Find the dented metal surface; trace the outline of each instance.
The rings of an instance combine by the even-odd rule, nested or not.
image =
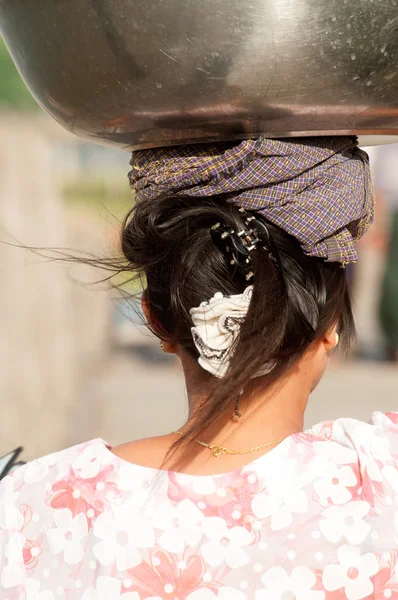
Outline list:
[[[15,62],[28,87],[45,110],[67,129],[80,136],[130,149],[250,137],[262,133],[270,137],[357,133],[363,144],[393,141],[398,132],[398,0],[280,0],[150,0],[143,2],[130,0],[0,0],[0,30]]]

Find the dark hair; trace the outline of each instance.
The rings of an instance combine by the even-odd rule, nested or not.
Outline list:
[[[256,372],[270,361],[276,361],[276,367],[260,381],[263,389],[273,384],[301,357],[310,344],[336,324],[343,347],[348,347],[355,333],[355,329],[345,271],[340,264],[305,255],[298,242],[277,226],[267,222],[272,242],[272,251],[277,263],[271,260],[266,249],[258,245],[251,255],[254,275],[253,294],[248,314],[242,326],[227,376],[220,380],[210,376],[211,392],[190,424],[188,434],[197,436],[220,415]],[[218,221],[238,231],[244,227],[243,217],[237,206],[212,198],[200,199],[166,197],[152,202],[139,201],[126,216],[121,229],[121,249],[128,263],[127,270],[140,272],[146,279],[145,291],[146,301],[154,323],[157,335],[180,345],[193,357],[198,357],[191,333],[192,324],[189,311],[218,292],[228,295],[241,293],[248,284],[243,274],[238,271],[234,274],[228,266],[226,256],[211,239],[210,228]]]

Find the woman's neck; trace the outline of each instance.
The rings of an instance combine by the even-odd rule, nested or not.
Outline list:
[[[306,368],[305,363],[299,363],[282,379],[271,388],[261,392],[261,381],[252,381],[243,392],[239,405],[240,419],[234,415],[235,399],[231,399],[230,404],[222,414],[214,419],[196,438],[200,441],[217,445],[232,450],[244,450],[286,438],[290,435],[303,430],[304,414],[313,383],[313,379]],[[198,379],[198,371],[184,368],[190,409],[188,423],[180,429],[186,430],[205,399],[205,384]],[[266,452],[266,448],[256,452],[237,457],[224,455],[219,460],[217,467],[222,463],[229,470],[239,467]],[[197,455],[195,462],[196,466],[201,464],[216,467],[213,456],[209,464],[209,451],[205,449],[198,454],[197,444],[192,450],[192,456]],[[187,446],[184,450],[191,454]]]
[[[283,439],[303,430],[304,414],[309,396],[314,386],[314,378],[306,361],[301,361],[281,380],[271,389],[262,392],[260,382],[251,382],[244,391],[239,408],[242,415],[240,419],[234,416],[235,399],[232,399],[228,408],[194,439],[224,447],[230,450],[245,450],[271,442]],[[216,458],[210,450],[190,440],[178,448],[175,453],[170,453],[170,448],[180,438],[174,432],[160,437],[128,443],[113,450],[115,454],[128,461],[150,467],[165,469],[196,475],[213,475],[235,471],[275,448],[275,445],[242,455],[224,454]],[[182,361],[185,375],[190,408],[190,420],[206,398],[206,377],[201,377],[200,370],[193,368]],[[189,422],[180,429],[187,429]]]
[[[254,393],[249,389],[244,390],[239,404],[240,417],[235,416],[235,399],[232,399],[222,416],[216,417],[210,426],[205,429],[201,435],[207,439],[219,443],[240,446],[249,445],[258,445],[274,438],[278,439],[302,430],[304,419],[304,413],[311,390],[304,385],[289,378],[285,385],[276,389],[266,390],[265,394],[260,391]],[[189,419],[193,419],[198,407],[203,401],[203,395],[189,395],[190,407],[190,415]]]

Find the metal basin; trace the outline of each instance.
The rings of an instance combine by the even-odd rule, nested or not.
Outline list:
[[[130,149],[171,145],[200,141],[241,139],[262,133],[270,137],[359,133],[362,145],[398,140],[398,0],[198,0],[0,0],[0,30],[15,62],[29,89],[44,109],[68,130],[80,136]]]

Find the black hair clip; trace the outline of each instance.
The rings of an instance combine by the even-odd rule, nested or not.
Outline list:
[[[240,212],[245,216],[245,228],[237,232],[231,228],[224,225],[219,222],[212,226],[210,231],[214,242],[221,251],[227,255],[230,267],[243,269],[247,282],[253,278],[253,273],[250,254],[257,246],[260,243],[268,250],[270,258],[275,261],[270,248],[271,241],[269,232],[266,224],[247,212],[243,208],[239,208]]]
[[[213,240],[220,250],[225,251],[230,257],[230,264],[243,268],[250,262],[250,251],[247,245],[241,240],[241,236],[232,229],[222,225],[221,223],[217,223],[211,227],[211,233]]]
[[[257,218],[251,214],[246,221],[246,225],[250,227],[257,235],[263,246],[268,252],[269,259],[277,265],[277,261],[272,251],[272,242],[270,233],[268,228],[264,221]],[[240,208],[241,212],[247,212]]]

